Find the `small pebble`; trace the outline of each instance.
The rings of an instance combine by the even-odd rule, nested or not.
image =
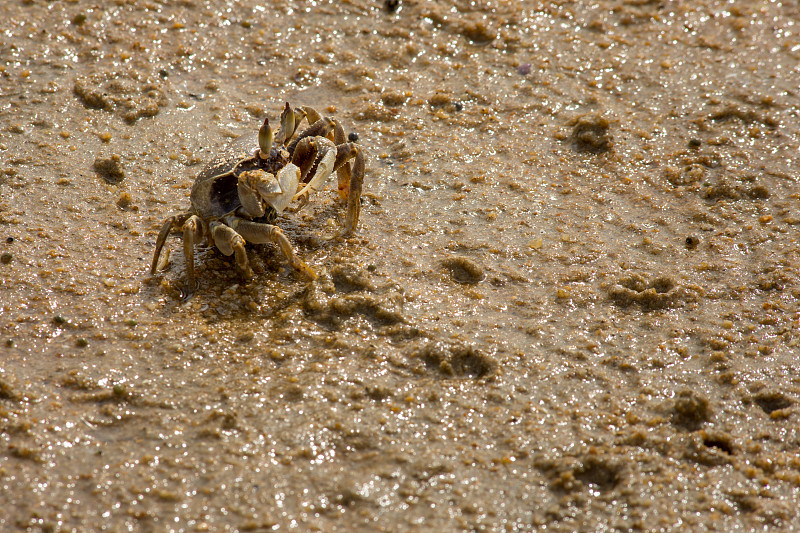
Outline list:
[[[13,255],[7,252],[0,255],[0,262],[4,264],[8,264],[12,261]]]
[[[95,172],[107,182],[110,184],[117,184],[123,181],[125,177],[125,173],[122,165],[121,156],[114,154],[108,158],[96,158],[93,167]]]
[[[543,246],[543,240],[541,237],[537,237],[528,243],[528,246],[532,249],[537,250],[542,248]]]
[[[128,208],[131,204],[132,200],[131,194],[127,192],[123,192],[117,200],[116,204],[119,208],[124,209]]]
[[[452,279],[458,283],[473,284],[480,282],[485,276],[482,268],[477,264],[471,260],[465,257],[453,257],[445,260],[441,263],[450,273]]]
[[[348,140],[351,142],[357,142],[358,140],[358,134],[355,132],[350,132],[348,136]]]
[[[518,66],[517,70],[520,75],[526,75],[530,74],[531,70],[531,64],[529,63],[525,63]]]

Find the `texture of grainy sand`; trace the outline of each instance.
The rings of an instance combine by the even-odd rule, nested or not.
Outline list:
[[[795,2],[628,0],[584,2],[519,0],[378,2],[374,1],[50,2],[4,1],[0,59],[0,531],[738,531],[799,529],[800,255],[800,12]],[[369,155],[358,232],[339,238],[343,210],[332,183],[299,212],[286,212],[277,219],[302,259],[320,275],[313,283],[296,272],[273,244],[247,248],[254,279],[242,281],[232,260],[209,246],[195,249],[198,291],[182,302],[185,267],[180,234],[169,238],[159,272],[148,274],[156,238],[164,218],[189,209],[189,191],[203,164],[239,134],[255,132],[267,115],[275,125],[286,101],[338,119]]]

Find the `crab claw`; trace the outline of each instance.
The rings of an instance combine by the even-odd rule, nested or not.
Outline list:
[[[279,143],[286,144],[291,138],[295,129],[295,114],[287,101],[285,107],[281,115],[281,131],[279,136]]]

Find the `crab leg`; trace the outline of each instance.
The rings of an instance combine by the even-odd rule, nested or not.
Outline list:
[[[316,121],[309,127],[293,139],[294,140],[286,147],[290,154],[293,154],[298,143],[303,139],[307,137],[318,137],[316,136],[327,137],[334,129],[334,124],[333,120],[327,117],[325,117]]]
[[[183,239],[185,260],[187,275],[187,298],[193,293],[196,286],[196,281],[194,267],[194,257],[193,253],[195,243],[199,242],[204,233],[204,225],[202,219],[196,215],[190,215],[183,225]]]
[[[299,201],[301,207],[306,204],[311,193],[317,191],[333,171],[337,153],[336,148],[331,141],[323,137],[316,137],[311,142],[315,147],[315,153],[323,152],[316,164],[316,169],[313,175],[306,185],[294,196],[293,201]]]
[[[253,274],[248,261],[245,248],[245,239],[233,229],[219,222],[212,222],[210,225],[210,232],[216,246],[224,255],[229,256],[235,254],[235,260],[238,268],[243,277],[248,280],[252,278]]]
[[[351,165],[343,164],[355,155],[349,155],[353,150],[350,148],[344,149],[343,146],[347,146],[344,130],[339,121],[334,119],[334,143],[337,147],[337,154],[336,163],[334,167],[337,172],[338,184],[338,190],[340,199],[346,201],[348,196],[349,184],[351,180]]]
[[[358,222],[360,212],[362,187],[365,170],[365,158],[364,151],[356,145],[352,145],[355,147],[356,154],[352,170],[352,175],[350,180],[347,195],[348,202],[344,225],[344,235],[349,235],[356,229]]]
[[[309,278],[313,280],[317,277],[313,270],[297,257],[289,241],[283,232],[279,227],[268,224],[254,222],[234,216],[232,217],[226,217],[225,220],[233,229],[229,230],[236,232],[249,242],[256,244],[273,242],[278,245],[286,258],[293,267],[304,274]]]
[[[352,180],[352,165],[348,163],[352,158],[357,158],[361,151],[360,147],[354,143],[346,143],[337,145],[337,153],[334,168],[337,172],[338,182],[338,190],[340,199],[346,201],[349,197],[350,184]]]
[[[301,171],[301,182],[305,181],[306,176],[312,167],[316,157],[316,148],[311,137],[306,137],[297,144],[292,157],[292,163],[299,167]]]
[[[294,114],[295,120],[294,125],[294,129],[292,133],[287,141],[291,139],[291,138],[298,130],[303,119],[305,119],[307,115],[305,109],[300,107],[294,109]]]
[[[163,246],[173,227],[182,226],[187,219],[191,216],[191,213],[183,213],[185,214],[175,215],[167,218],[162,227],[157,238],[153,259],[150,272],[151,275],[155,274],[159,259]]]
[[[313,124],[318,121],[322,118],[320,114],[312,107],[305,106],[305,107],[296,108],[302,111],[308,119],[309,125]]]
[[[337,146],[342,144],[346,142],[344,130],[342,126],[337,119],[333,119],[334,127],[334,137],[333,141]]]

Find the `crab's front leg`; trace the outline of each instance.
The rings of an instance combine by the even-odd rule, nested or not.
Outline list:
[[[278,172],[277,177],[260,169],[243,172],[238,176],[237,190],[241,204],[240,214],[252,218],[257,218],[264,215],[267,204],[279,213],[283,211],[291,201],[294,193],[297,189],[300,177],[300,170],[294,164],[288,164]]]
[[[313,137],[306,137],[297,144],[292,155],[292,164],[296,165],[300,170],[301,174],[300,178],[300,182],[304,182],[307,180],[308,174],[317,158],[318,152]]]

